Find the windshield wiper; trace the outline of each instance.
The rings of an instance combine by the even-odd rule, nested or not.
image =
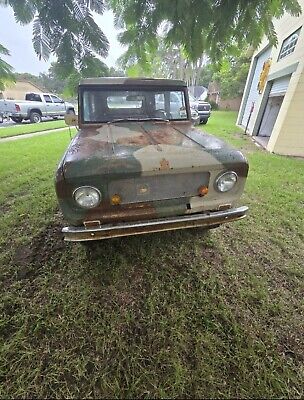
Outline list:
[[[113,119],[112,121],[108,121],[108,124],[116,122],[126,122],[130,121],[132,122],[149,121],[162,121],[169,122],[169,120],[168,119],[153,117],[149,118],[121,118]]]
[[[169,122],[169,119],[162,118],[158,117],[151,117],[149,118],[142,118],[138,120],[143,121],[162,121]]]

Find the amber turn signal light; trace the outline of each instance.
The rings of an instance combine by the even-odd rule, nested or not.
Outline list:
[[[208,187],[206,186],[200,186],[198,190],[198,195],[202,197],[206,195],[207,195],[208,191]]]
[[[119,205],[121,202],[121,198],[118,194],[114,194],[111,198],[111,204],[114,205]]]

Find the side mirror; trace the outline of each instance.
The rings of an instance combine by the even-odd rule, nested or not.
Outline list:
[[[65,116],[65,123],[70,126],[78,126],[78,115],[71,113],[66,113]]]

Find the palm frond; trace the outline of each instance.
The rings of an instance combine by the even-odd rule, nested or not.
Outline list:
[[[9,56],[10,54],[9,50],[7,48],[0,44],[0,54],[1,54]]]
[[[25,25],[29,23],[33,20],[37,10],[35,3],[33,0],[10,0],[6,1],[6,5],[9,5],[8,4],[12,7],[16,21],[21,24]]]
[[[78,2],[83,2],[90,10],[95,12],[99,14],[103,14],[104,10],[105,12],[105,7],[104,0],[81,0]]]
[[[49,39],[46,33],[45,32],[40,20],[39,17],[36,17],[33,23],[33,45],[34,49],[40,60],[43,58],[44,60],[48,60],[49,56],[51,52],[51,48]]]
[[[81,21],[86,17],[88,10],[88,9],[83,3],[83,2],[75,0],[74,2],[73,0],[73,10],[75,17],[77,21]]]
[[[5,87],[7,83],[14,82],[15,80],[14,71],[13,67],[0,57],[0,90],[4,90]],[[9,51],[2,45],[0,43],[0,54],[7,55],[5,56],[9,55]]]

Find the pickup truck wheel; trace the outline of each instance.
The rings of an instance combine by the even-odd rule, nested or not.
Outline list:
[[[31,123],[40,123],[42,119],[40,114],[36,112],[31,112],[30,115],[30,119]]]
[[[21,118],[15,117],[11,117],[12,121],[16,123],[20,123],[24,120]]]
[[[206,123],[207,125],[208,120],[209,119],[204,119],[200,122],[205,125]]]

